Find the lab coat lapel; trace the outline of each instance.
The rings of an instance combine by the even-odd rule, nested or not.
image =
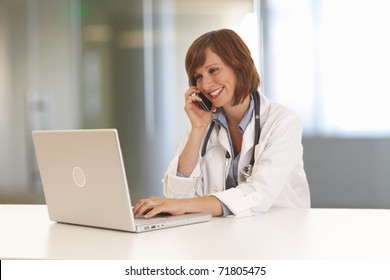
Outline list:
[[[220,129],[218,135],[218,140],[221,145],[225,148],[225,150],[229,152],[230,155],[231,153],[231,149],[228,134],[227,136],[227,131],[224,129]]]

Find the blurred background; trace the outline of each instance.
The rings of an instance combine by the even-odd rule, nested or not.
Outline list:
[[[162,194],[161,178],[185,133],[188,122],[184,110],[183,96],[188,84],[184,66],[184,59],[188,46],[200,35],[214,29],[229,28],[238,32],[248,44],[261,74],[262,89],[269,98],[292,108],[300,114],[304,124],[304,160],[311,191],[313,207],[368,208],[390,208],[390,54],[390,2],[382,0],[190,0],[0,0],[0,203],[45,204],[30,131],[37,129],[118,128],[133,203],[143,197]]]

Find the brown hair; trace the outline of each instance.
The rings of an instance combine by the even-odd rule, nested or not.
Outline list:
[[[223,29],[209,32],[202,35],[194,41],[188,50],[185,60],[185,64],[190,86],[196,86],[196,81],[194,77],[195,69],[203,65],[205,61],[205,53],[207,48],[210,48],[210,50],[220,57],[224,63],[232,68],[237,77],[237,81],[234,96],[234,101],[233,105],[236,105],[243,101],[247,96],[258,88],[260,84],[260,78],[256,68],[249,49],[245,43],[237,33],[229,29]]]

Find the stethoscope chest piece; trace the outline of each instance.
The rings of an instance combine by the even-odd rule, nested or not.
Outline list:
[[[246,182],[247,178],[249,178],[252,174],[253,166],[250,164],[241,169],[240,174],[240,181],[242,182]]]

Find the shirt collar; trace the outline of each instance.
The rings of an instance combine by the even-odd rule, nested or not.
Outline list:
[[[251,94],[251,99],[250,103],[249,108],[240,122],[238,126],[239,130],[243,134],[246,128],[250,122],[252,118],[254,109],[254,101]],[[219,107],[213,115],[212,121],[213,121],[225,128],[228,132],[229,131],[228,126],[226,115],[226,114],[222,107]]]

